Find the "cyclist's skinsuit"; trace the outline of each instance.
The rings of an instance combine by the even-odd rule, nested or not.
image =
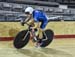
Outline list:
[[[40,27],[42,29],[44,29],[46,26],[48,22],[47,18],[44,12],[39,10],[34,10],[32,14],[33,16],[34,21],[37,22],[42,22],[42,23]]]

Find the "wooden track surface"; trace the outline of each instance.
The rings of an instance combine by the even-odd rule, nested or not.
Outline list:
[[[70,22],[72,21],[68,22],[52,22],[48,23],[47,27],[45,28],[50,29],[52,29],[54,31],[55,35],[60,35],[69,34],[67,35],[71,34],[69,35],[74,34],[75,34],[75,22]],[[22,25],[18,22],[0,22],[0,36],[3,37],[14,37],[19,31],[27,28],[26,24],[25,26],[20,26]]]
[[[33,43],[30,41],[30,42],[27,46],[22,49],[18,49],[18,50],[13,47],[13,43],[12,42],[14,41],[8,41],[10,42],[6,41],[2,42],[4,41],[0,42],[0,57],[43,57],[41,56],[46,57],[75,57],[75,39],[73,38],[74,39],[70,38],[72,39],[68,38],[70,39],[54,39],[53,41],[48,47],[44,48],[38,48],[34,47]]]

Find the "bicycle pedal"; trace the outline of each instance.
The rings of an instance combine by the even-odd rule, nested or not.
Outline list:
[[[33,42],[37,42],[37,41],[33,39]]]
[[[42,41],[46,41],[48,39],[42,39]]]
[[[39,40],[37,38],[33,38],[33,42],[37,42]]]
[[[42,47],[40,46],[44,43],[43,42],[39,43],[38,41],[35,46],[35,47],[40,48]]]

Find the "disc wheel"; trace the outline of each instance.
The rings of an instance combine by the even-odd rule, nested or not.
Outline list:
[[[41,47],[45,47],[49,45],[52,41],[54,36],[54,32],[52,30],[48,29],[45,31],[45,35],[43,32],[43,39],[45,39],[47,35],[47,40],[43,41],[42,42]]]
[[[29,34],[28,30],[24,30],[20,32],[16,35],[16,36],[13,43],[15,48],[20,49],[24,47],[26,44],[27,46],[28,41],[29,43],[30,36],[30,32]]]

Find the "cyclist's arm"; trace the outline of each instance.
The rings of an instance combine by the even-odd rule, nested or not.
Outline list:
[[[38,22],[36,22],[36,28],[40,28],[40,23]]]
[[[34,27],[35,26],[34,22],[35,23],[33,19],[31,19],[28,23],[32,26]]]
[[[30,16],[26,18],[24,22],[29,22],[29,21],[31,18],[31,16]]]
[[[40,26],[39,22],[35,22],[33,18],[28,22],[28,23],[34,27],[35,28],[39,28]]]

